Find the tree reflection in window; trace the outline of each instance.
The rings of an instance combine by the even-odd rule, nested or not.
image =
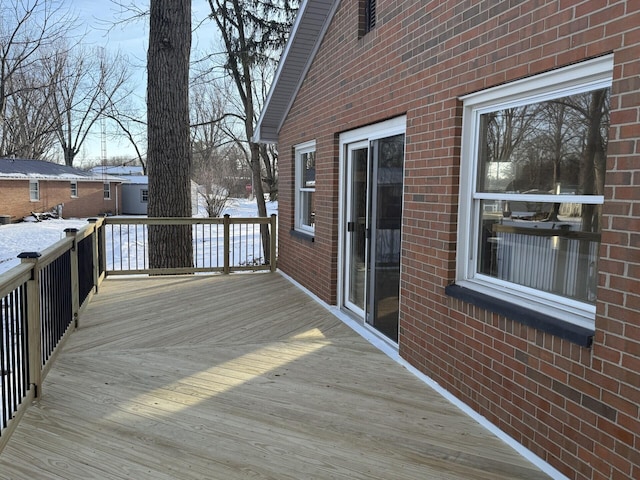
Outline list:
[[[483,194],[481,199],[477,196],[481,219],[480,257],[479,272],[526,286],[589,302],[595,300],[596,267],[601,221],[602,202],[581,200],[576,196],[603,196],[609,123],[610,88],[605,88],[483,113],[479,116],[478,171],[476,192]],[[558,196],[558,200],[537,201],[535,195]],[[548,261],[546,274],[530,273]],[[556,253],[559,244],[566,250],[560,255]],[[546,277],[539,282],[534,276]],[[515,256],[530,259],[528,263]]]

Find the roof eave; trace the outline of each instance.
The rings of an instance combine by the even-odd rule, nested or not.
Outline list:
[[[266,100],[257,123],[252,141],[259,143],[277,143],[280,131],[315,56],[338,6],[340,0],[303,0],[278,66]]]

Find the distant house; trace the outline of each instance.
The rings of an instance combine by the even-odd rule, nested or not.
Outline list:
[[[122,185],[122,192],[123,196],[122,201],[122,214],[127,215],[146,215],[147,211],[149,194],[149,183],[147,175],[133,175],[131,176],[125,176],[121,177],[127,182]]]
[[[57,209],[64,218],[79,217],[90,217],[105,214],[119,214],[121,207],[121,179],[110,175],[98,175],[67,166],[39,160],[0,158],[0,215],[9,216],[12,222],[36,212],[41,213]]]
[[[279,203],[278,268],[331,305],[335,305],[447,391],[550,466],[573,480],[640,477],[640,3],[628,1],[541,1],[303,0],[256,130],[255,141],[279,143]]]
[[[121,166],[99,166],[91,168],[90,171],[96,174],[101,174],[114,175],[123,179],[122,192],[122,208],[121,213],[124,215],[146,215],[147,213],[149,186],[148,178],[144,173],[143,166],[133,166],[123,165]]]
[[[123,180],[122,189],[122,208],[121,213],[124,215],[147,215],[148,202],[149,198],[149,180],[141,166],[135,166],[124,165],[120,166],[101,166],[93,167],[90,171],[97,174],[104,174],[117,176]],[[198,185],[192,181],[191,186],[192,215],[198,214]]]

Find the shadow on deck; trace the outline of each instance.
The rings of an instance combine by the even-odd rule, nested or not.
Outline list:
[[[239,478],[282,479],[522,479],[547,478],[543,473],[337,319],[332,314],[278,274],[107,279],[82,316],[79,328],[70,338],[43,385],[43,397],[28,410],[0,457],[0,479],[234,479]]]

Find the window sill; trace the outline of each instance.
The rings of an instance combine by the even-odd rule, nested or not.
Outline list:
[[[314,243],[315,239],[313,234],[311,233],[304,232],[297,230],[293,229],[289,231],[292,237],[308,241],[312,243]]]
[[[494,297],[453,283],[445,288],[445,294],[449,296],[501,315],[509,319],[554,335],[583,347],[591,347],[593,340],[594,330],[574,324],[544,313],[512,303]]]

